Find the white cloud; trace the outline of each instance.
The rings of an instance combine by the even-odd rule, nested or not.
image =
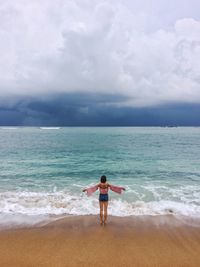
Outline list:
[[[151,30],[147,27],[153,17],[144,11],[138,11],[130,7],[130,2],[126,1],[102,0],[80,0],[32,1],[18,0],[14,2],[10,0],[5,2],[0,0],[0,95],[35,95],[47,93],[72,92],[91,92],[127,95],[129,100],[118,105],[144,106],[172,102],[200,102],[200,21],[190,18],[180,18],[175,21],[173,27],[164,27]]]

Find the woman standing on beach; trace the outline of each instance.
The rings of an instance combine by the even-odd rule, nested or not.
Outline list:
[[[84,189],[83,192],[87,192],[88,197],[89,196],[93,193],[94,193],[98,188],[100,193],[99,196],[100,215],[100,224],[106,224],[107,220],[107,215],[108,199],[109,201],[108,194],[108,190],[110,189],[115,192],[121,194],[122,190],[126,191],[124,187],[114,186],[107,183],[107,179],[105,175],[102,175],[100,179],[100,183],[96,185],[89,188]]]

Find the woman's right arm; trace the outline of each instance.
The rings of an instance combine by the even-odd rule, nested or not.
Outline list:
[[[83,189],[83,192],[86,192],[89,197],[92,193],[94,193],[98,188],[99,184],[85,189]]]

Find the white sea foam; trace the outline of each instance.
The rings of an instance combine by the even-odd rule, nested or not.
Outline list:
[[[15,130],[19,128],[17,127],[12,127],[6,126],[8,127],[0,127],[0,129],[7,130]]]
[[[47,192],[2,192],[0,195],[0,226],[2,227],[6,225],[32,225],[49,220],[53,216],[80,215],[98,214],[99,210],[99,205],[97,196],[88,197],[83,194],[77,195],[72,195],[71,193],[63,192],[45,193]],[[148,202],[141,201],[129,202],[120,198],[111,199],[109,205],[109,214],[117,216],[128,216],[133,215],[137,216],[142,215],[162,215],[173,214],[183,216],[200,218],[200,206],[197,204],[165,200],[152,201]]]
[[[40,129],[45,130],[57,130],[62,128],[60,127],[40,127]]]

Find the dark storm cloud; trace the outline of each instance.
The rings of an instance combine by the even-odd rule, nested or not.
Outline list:
[[[63,94],[44,97],[42,100],[37,98],[24,98],[6,108],[1,105],[0,110],[0,125],[42,126],[164,126],[168,125],[193,126],[200,126],[200,105],[194,104],[178,104],[153,107],[139,108],[116,106],[115,103],[119,103],[121,96],[90,94]],[[112,104],[107,105],[106,102],[111,102]]]

